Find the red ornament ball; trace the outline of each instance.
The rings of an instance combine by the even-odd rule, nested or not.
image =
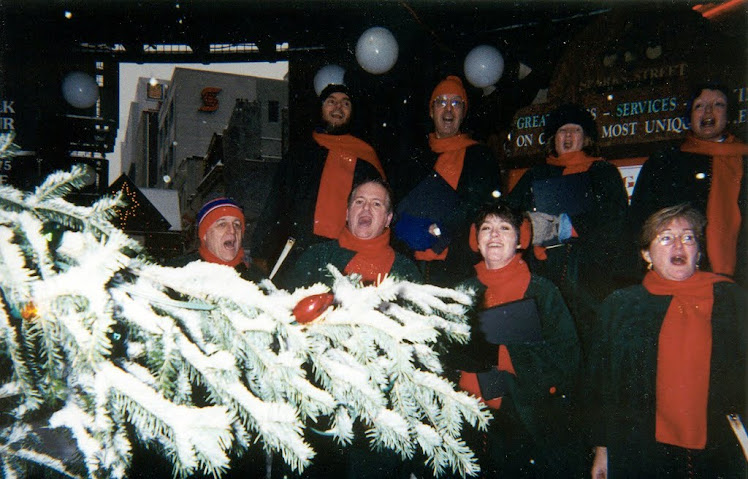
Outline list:
[[[320,294],[312,295],[301,299],[293,309],[293,315],[298,323],[306,324],[318,318],[334,302],[334,295],[331,293],[322,293]]]

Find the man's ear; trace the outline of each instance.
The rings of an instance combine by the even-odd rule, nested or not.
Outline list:
[[[389,226],[393,217],[393,213],[391,211],[387,216],[387,220],[384,228],[389,227]]]

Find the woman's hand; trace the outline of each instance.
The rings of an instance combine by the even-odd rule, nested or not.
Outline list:
[[[607,479],[608,466],[607,447],[597,446],[595,449],[595,454],[591,471],[591,475],[592,479]]]

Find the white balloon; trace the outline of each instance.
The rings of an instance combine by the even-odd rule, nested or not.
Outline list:
[[[92,107],[99,98],[99,88],[95,80],[89,75],[80,71],[76,71],[66,75],[62,83],[62,91],[64,99],[71,105],[76,108],[83,109]]]
[[[387,72],[393,67],[397,60],[398,54],[398,43],[392,34],[388,29],[381,27],[372,27],[365,31],[358,40],[356,47],[356,58],[361,67],[366,71],[373,74],[381,74]]]
[[[498,82],[503,73],[504,67],[504,61],[502,56],[497,49],[489,45],[479,45],[472,49],[466,57],[464,63],[464,70],[466,79],[473,85],[477,87],[482,88],[492,85]]]
[[[318,96],[324,88],[331,84],[340,85],[344,84],[345,69],[337,65],[332,64],[321,67],[315,75],[313,82],[315,91]]]

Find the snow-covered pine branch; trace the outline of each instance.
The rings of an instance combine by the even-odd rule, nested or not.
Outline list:
[[[465,323],[464,312],[473,299],[469,293],[425,285],[398,281],[388,277],[375,286],[363,286],[353,277],[346,277],[330,265],[329,270],[335,279],[333,290],[337,305],[322,318],[307,325],[310,347],[309,360],[314,367],[316,379],[347,409],[347,415],[363,424],[374,448],[384,447],[395,450],[404,458],[413,457],[416,444],[437,476],[447,473],[463,476],[476,474],[479,469],[472,453],[459,437],[465,422],[484,429],[491,415],[477,399],[463,392],[455,391],[454,385],[439,376],[441,365],[434,347],[440,338],[463,343],[469,338],[469,328]],[[349,430],[335,425],[327,432],[336,436]],[[337,437],[343,443],[347,437]]]
[[[312,323],[297,322],[292,310],[302,299],[329,291],[321,284],[290,292],[276,289],[270,282],[255,284],[242,280],[232,268],[199,261],[176,269],[156,265],[139,255],[139,245],[109,223],[113,206],[121,204],[119,198],[103,198],[91,207],[71,205],[62,196],[79,184],[85,170],[78,168],[53,175],[31,194],[0,185],[0,361],[10,367],[0,373],[0,401],[9,418],[0,424],[0,466],[5,477],[23,477],[30,463],[69,475],[92,478],[123,477],[127,474],[135,431],[138,441],[157,444],[182,476],[200,470],[220,476],[229,464],[229,455],[256,446],[278,454],[294,469],[301,472],[316,456],[304,439],[304,429],[329,421],[331,439],[346,444],[362,429],[374,448],[390,448],[406,458],[422,453],[436,474],[471,475],[478,469],[473,454],[458,437],[464,423],[484,427],[489,417],[486,408],[439,376],[442,370],[436,345],[442,341],[466,342],[470,332],[462,314],[472,299],[468,293],[385,278],[379,285],[365,287],[333,270],[335,304]],[[39,428],[44,426],[68,450],[77,450],[79,454],[50,456]]]

